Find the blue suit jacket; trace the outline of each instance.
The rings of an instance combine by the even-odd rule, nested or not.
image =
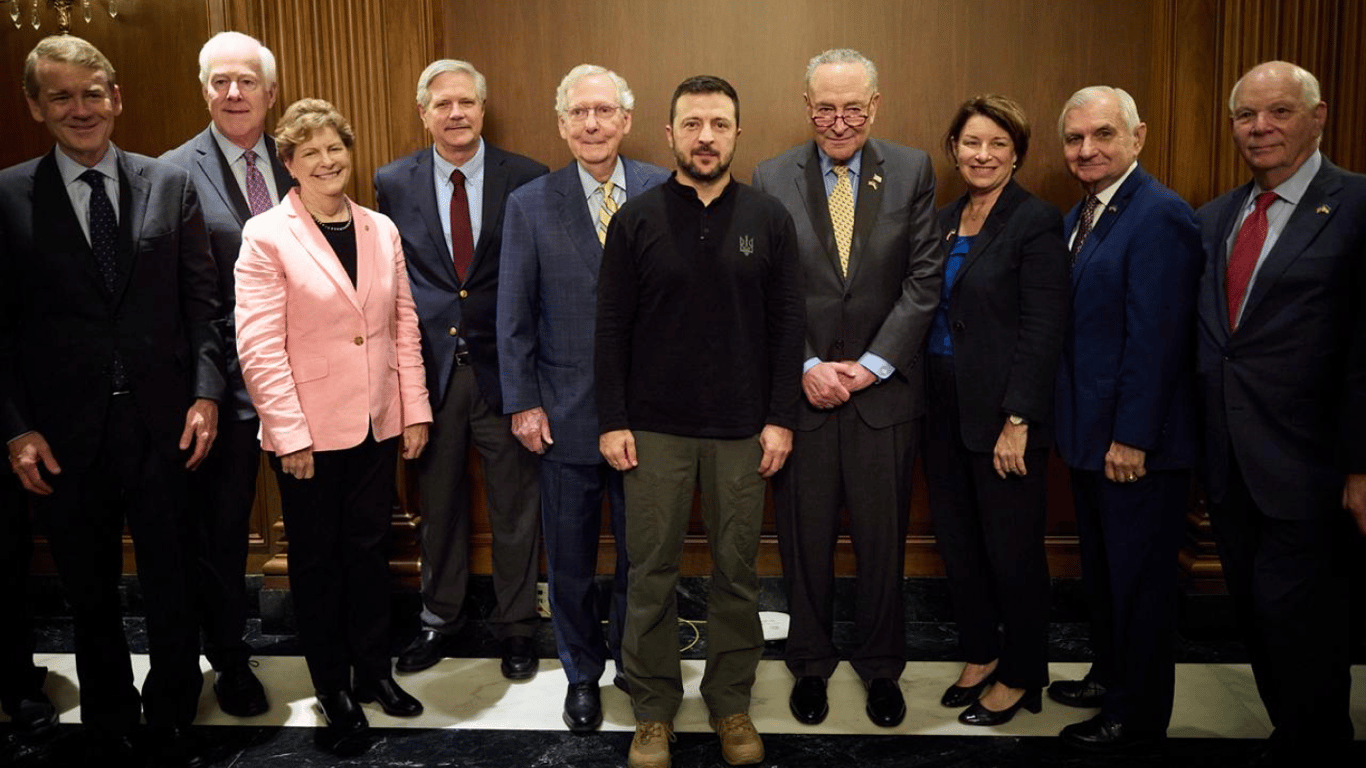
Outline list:
[[[1366,303],[1366,176],[1341,170],[1325,159],[1250,286],[1238,329],[1228,329],[1226,292],[1227,240],[1252,187],[1250,182],[1205,205],[1199,212],[1206,262],[1199,295],[1197,344],[1199,378],[1205,408],[1206,488],[1212,502],[1222,502],[1227,488],[1229,450],[1234,452],[1253,500],[1270,518],[1307,519],[1326,514],[1339,514],[1343,472],[1366,473]]]
[[[223,305],[224,349],[228,392],[219,412],[222,418],[249,419],[256,415],[242,378],[235,342],[235,290],[234,267],[241,248],[241,229],[251,215],[249,205],[210,129],[207,128],[180,146],[163,154],[159,159],[180,167],[188,173],[195,186],[208,230],[210,247],[218,269],[220,297]],[[273,137],[265,136],[268,158],[263,158],[274,177],[277,191],[282,199],[296,183],[277,158]]]
[[[1191,468],[1196,460],[1192,342],[1195,297],[1202,263],[1199,233],[1191,206],[1139,167],[1125,180],[1098,219],[1072,268],[1072,311],[1067,325],[1055,396],[1056,440],[1060,454],[1071,468],[1103,472],[1105,454],[1113,440],[1146,451],[1145,467],[1156,470]],[[1080,202],[1065,218],[1064,231],[1071,234],[1079,216]]]
[[[481,230],[469,270],[463,283],[456,276],[449,245],[441,227],[433,178],[431,145],[378,169],[374,179],[378,210],[391,218],[399,229],[422,334],[422,349],[429,393],[434,411],[443,402],[453,369],[460,337],[466,341],[482,396],[496,412],[502,412],[495,327],[504,204],[509,193],[527,182],[546,173],[547,167],[529,158],[503,151],[486,141]]]
[[[594,351],[597,281],[603,251],[586,204],[576,161],[522,187],[509,197],[505,217],[497,314],[498,348],[505,412],[510,414],[539,406],[546,410],[554,443],[544,455],[548,459],[575,464],[596,464],[602,460],[598,447],[599,428],[594,386]],[[669,172],[660,167],[623,158],[628,199],[669,179]]]

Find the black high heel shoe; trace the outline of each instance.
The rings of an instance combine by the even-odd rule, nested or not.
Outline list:
[[[981,694],[995,679],[994,670],[975,685],[967,686],[951,685],[945,691],[940,701],[942,706],[950,708],[960,708],[968,706],[977,700]]]
[[[993,726],[1005,724],[1011,721],[1017,712],[1022,708],[1036,714],[1040,712],[1042,707],[1041,688],[1026,689],[1023,696],[1007,709],[1002,711],[994,711],[984,706],[980,700],[976,701],[957,717],[960,722],[968,725]]]
[[[355,756],[368,750],[370,746],[368,720],[348,690],[327,693],[317,692],[317,704],[326,721],[326,725],[316,730],[314,736],[315,744],[322,750],[341,757]]]

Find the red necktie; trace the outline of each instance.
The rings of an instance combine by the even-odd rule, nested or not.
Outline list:
[[[450,220],[451,248],[454,268],[459,279],[463,282],[473,258],[474,246],[464,174],[459,169],[452,171],[451,178],[453,186],[450,208]]]
[[[1257,196],[1254,210],[1244,221],[1238,233],[1228,259],[1226,274],[1226,290],[1230,331],[1236,328],[1238,315],[1251,277],[1268,233],[1267,209],[1278,197],[1275,192],[1267,191]]]

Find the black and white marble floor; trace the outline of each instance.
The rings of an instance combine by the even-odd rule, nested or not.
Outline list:
[[[1178,654],[1176,703],[1165,753],[1155,756],[1099,758],[1073,754],[1054,737],[1063,726],[1090,715],[1046,700],[1042,714],[1021,713],[1010,724],[992,730],[963,726],[937,699],[959,670],[952,626],[943,613],[942,582],[908,581],[908,655],[912,659],[901,681],[909,709],[905,722],[894,730],[874,727],[863,714],[864,689],[845,663],[830,681],[831,714],[821,726],[800,726],[786,710],[791,678],[781,661],[781,642],[771,643],[760,666],[751,713],[767,747],[766,767],[895,766],[1235,766],[1247,764],[1271,729],[1240,647],[1220,618],[1220,599],[1187,608]],[[600,733],[578,737],[565,732],[560,716],[565,686],[546,621],[537,639],[542,658],[539,675],[527,682],[502,679],[494,645],[483,622],[472,621],[454,655],[428,670],[399,679],[427,707],[422,717],[406,720],[388,717],[374,705],[366,707],[378,741],[365,756],[340,761],[315,750],[311,732],[319,723],[304,662],[290,633],[260,634],[259,618],[252,623],[259,668],[273,705],[268,713],[251,719],[231,718],[216,709],[208,663],[197,723],[216,764],[235,768],[315,766],[623,766],[634,723],[626,696],[610,685],[610,667],[603,681],[604,724]],[[63,726],[55,737],[39,745],[18,744],[6,725],[0,724],[0,765],[72,767],[83,753],[79,706],[68,619],[44,614],[40,619],[38,664],[50,667],[47,691],[61,711]],[[674,767],[723,766],[717,741],[706,726],[707,713],[697,694],[705,645],[705,622],[697,621],[679,626],[687,696],[675,724]],[[1054,679],[1076,678],[1086,671],[1085,625],[1076,613],[1076,584],[1059,581],[1055,590],[1051,672]],[[1366,646],[1359,644],[1354,672],[1353,717],[1357,735],[1354,765],[1366,764]],[[696,579],[680,588],[680,615],[701,619],[706,584]],[[127,621],[137,674],[146,673],[145,642],[140,618]],[[404,618],[395,629],[395,645],[401,645],[417,628]],[[769,609],[778,585],[765,583]],[[837,634],[848,635],[850,627],[841,621]]]

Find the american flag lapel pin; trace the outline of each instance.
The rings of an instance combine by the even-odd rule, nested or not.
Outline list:
[[[1331,213],[1331,208],[1327,205],[1322,204],[1317,207],[1316,212],[1318,214],[1322,214],[1326,215]]]
[[[869,180],[868,184],[872,189],[876,190],[883,179],[879,174],[874,174],[870,180]]]

